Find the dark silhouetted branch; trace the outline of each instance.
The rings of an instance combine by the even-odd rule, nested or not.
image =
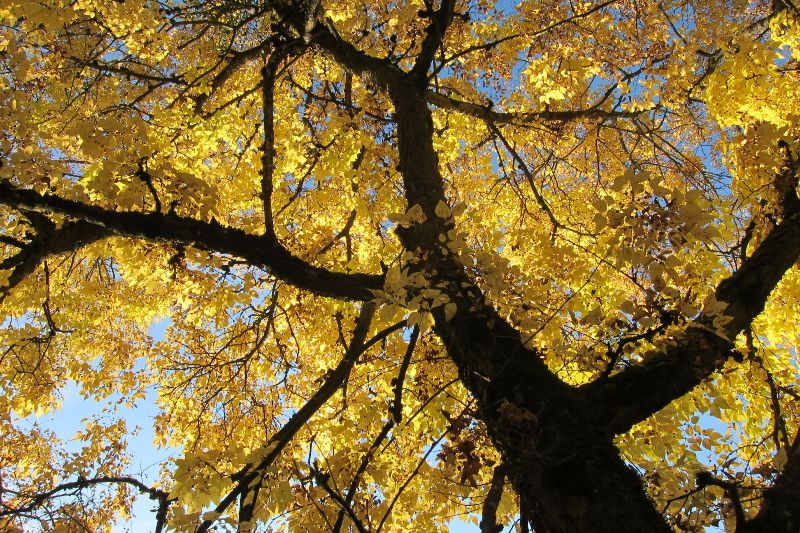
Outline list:
[[[336,367],[328,372],[322,384],[316,392],[262,448],[263,458],[256,464],[250,464],[233,476],[236,486],[216,507],[214,511],[221,514],[235,501],[248,491],[250,486],[262,476],[266,469],[270,467],[298,432],[311,418],[333,395],[342,386],[356,362],[369,344],[365,342],[375,310],[375,303],[368,302],[363,304],[354,329],[352,341],[344,357]],[[207,532],[213,525],[213,520],[205,520],[196,528],[196,533]]]
[[[481,533],[500,533],[503,528],[502,524],[497,524],[497,511],[503,491],[507,466],[504,464],[499,464],[494,470],[489,490],[484,501],[480,525]]]
[[[56,213],[68,216],[100,228],[107,233],[192,246],[206,251],[231,255],[245,260],[254,266],[265,268],[277,277],[291,284],[311,291],[318,295],[351,300],[369,300],[374,297],[373,292],[382,288],[382,276],[365,274],[350,274],[334,272],[311,265],[294,256],[275,240],[250,234],[238,229],[223,226],[213,221],[208,222],[168,213],[147,213],[132,211],[115,211],[49,194],[40,194],[31,190],[15,188],[6,182],[0,182],[0,204],[41,213]]]

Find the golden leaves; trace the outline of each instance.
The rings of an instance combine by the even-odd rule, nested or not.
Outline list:
[[[722,127],[737,125],[747,127],[760,123],[768,123],[783,129],[796,123],[796,111],[793,104],[800,95],[800,79],[791,71],[784,71],[780,65],[786,61],[775,48],[782,43],[756,41],[745,36],[733,43],[727,50],[720,64],[707,78],[705,85],[705,92],[710,112]]]
[[[542,104],[559,103],[570,99],[586,89],[587,81],[601,72],[601,68],[588,58],[575,58],[575,51],[563,50],[563,56],[555,58],[545,51],[540,58],[532,60],[522,73],[530,87],[529,92]]]
[[[457,3],[458,13],[430,72],[438,93],[478,109],[477,117],[456,107],[434,109],[432,127],[446,194],[427,215],[420,205],[407,205],[397,153],[393,110],[380,83],[346,69],[314,48],[280,63],[275,90],[275,166],[271,197],[276,237],[298,258],[318,268],[386,274],[372,333],[396,328],[363,353],[345,385],[300,432],[266,475],[253,523],[284,512],[295,529],[313,531],[335,522],[338,511],[311,474],[312,465],[340,489],[352,483],[361,461],[372,453],[351,503],[356,514],[378,524],[397,495],[389,527],[435,530],[479,501],[496,453],[471,414],[451,415],[471,402],[432,327],[469,313],[475,286],[540,356],[566,382],[578,385],[634,364],[649,350],[662,346],[702,312],[715,334],[725,335],[727,308],[709,297],[715,284],[742,261],[746,223],[756,219],[750,247],[758,243],[775,217],[774,172],[784,168],[779,141],[796,151],[798,23],[787,9],[770,18],[764,39],[740,20],[718,5],[692,11],[674,2],[623,2],[602,10],[593,3],[529,1],[504,14],[487,2]],[[58,410],[58,394],[72,379],[93,401],[131,402],[157,390],[156,441],[180,449],[180,459],[164,463],[161,482],[178,501],[169,525],[188,528],[201,520],[235,520],[210,509],[232,489],[231,475],[267,454],[266,442],[317,389],[351,342],[355,308],[284,285],[263,270],[189,246],[115,238],[48,259],[48,274],[41,264],[3,300],[0,437],[20,457],[10,476],[40,488],[60,470],[83,473],[104,463],[120,466],[127,427],[91,420],[79,436],[86,451],[60,463],[46,434],[21,434],[16,419]],[[160,210],[258,233],[264,232],[260,167],[263,135],[259,72],[275,41],[272,27],[281,17],[219,3],[176,3],[167,9],[143,0],[15,3],[0,8],[1,175],[13,184],[125,212]],[[760,482],[782,465],[781,447],[766,439],[772,415],[770,375],[791,430],[796,426],[798,276],[792,271],[754,326],[753,351],[738,339],[748,364],[727,368],[691,398],[680,399],[621,440],[628,459],[644,468],[653,495],[663,503],[693,488],[687,473],[716,452],[715,467]],[[323,2],[325,24],[366,54],[409,69],[430,20],[419,13],[425,3]],[[3,208],[2,279],[10,277],[18,251],[40,235],[35,220]],[[404,250],[394,231],[437,223],[435,251]],[[424,269],[433,252],[456,259],[464,283],[454,289]],[[519,158],[510,158],[481,116],[509,116],[502,132]],[[508,424],[534,422],[537,416],[504,400],[500,415]],[[395,394],[402,396],[402,420],[378,446],[371,445],[394,415]],[[418,326],[421,335],[398,384],[410,337],[396,330]],[[505,496],[501,506],[507,519],[518,514],[513,496]],[[757,450],[752,468],[733,444]],[[706,413],[731,429],[702,427]],[[689,500],[711,516],[712,502]]]

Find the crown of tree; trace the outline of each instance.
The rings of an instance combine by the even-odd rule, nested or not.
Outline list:
[[[441,531],[457,516],[476,522],[483,532],[698,532],[715,525],[737,532],[800,532],[800,326],[800,198],[800,9],[790,0],[723,3],[698,0],[523,0],[515,5],[485,0],[418,0],[397,3],[342,0],[10,0],[0,7],[0,302],[0,528],[9,531],[106,531],[129,514],[137,494],[152,499],[155,531]],[[155,401],[154,443],[174,456],[142,473],[126,444],[133,430],[120,409]],[[40,425],[37,417],[56,413],[70,387],[102,410],[77,424],[76,443]]]

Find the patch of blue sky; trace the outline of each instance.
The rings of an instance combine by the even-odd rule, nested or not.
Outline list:
[[[79,453],[85,444],[78,435],[89,421],[96,420],[111,421],[123,419],[128,430],[126,448],[130,461],[124,473],[149,485],[156,483],[160,476],[160,468],[169,460],[180,455],[180,451],[174,448],[159,447],[155,445],[154,419],[159,412],[156,391],[149,389],[143,397],[128,404],[117,392],[101,400],[83,393],[78,383],[71,381],[59,390],[60,408],[38,415],[31,415],[13,421],[19,428],[31,431],[35,428],[50,432],[63,443],[63,450],[67,453]],[[154,503],[144,496],[138,496],[133,507],[131,520],[120,519],[113,527],[114,533],[153,531],[155,524]],[[149,333],[156,340],[161,339],[172,322],[169,318],[162,318],[151,325]],[[133,370],[142,370],[146,363],[143,358],[138,358]],[[15,319],[24,323],[30,320],[26,317]]]
[[[159,478],[161,465],[177,454],[177,450],[169,448],[159,448],[154,445],[155,435],[153,425],[153,421],[158,412],[154,391],[149,391],[144,398],[127,405],[115,394],[101,401],[83,396],[78,384],[72,382],[58,392],[61,398],[61,408],[38,416],[32,415],[17,421],[17,425],[31,430],[37,428],[51,432],[64,443],[64,451],[68,453],[79,453],[85,443],[78,438],[78,433],[84,429],[86,423],[92,420],[125,420],[128,429],[127,448],[130,460],[125,473],[147,484],[154,484]],[[114,532],[131,531],[152,531],[155,523],[155,515],[149,511],[154,506],[146,497],[139,497],[134,505],[131,522],[120,520],[114,527]]]

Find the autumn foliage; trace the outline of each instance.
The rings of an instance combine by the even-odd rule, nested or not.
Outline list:
[[[457,517],[480,524],[481,531],[592,532],[702,531],[712,525],[736,532],[800,532],[800,269],[800,11],[793,1],[630,0],[566,1],[413,0],[406,2],[351,0],[4,0],[0,10],[0,530],[106,531],[129,515],[135,497],[151,498],[155,531],[437,531]],[[120,409],[155,401],[154,445],[172,456],[146,473],[136,469],[127,443],[133,430]],[[78,423],[78,435],[56,435],[37,420],[59,410],[65,390],[75,390],[103,411]]]

